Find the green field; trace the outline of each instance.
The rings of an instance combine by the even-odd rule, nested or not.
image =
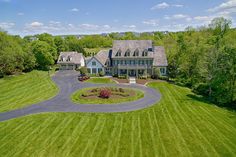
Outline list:
[[[4,112],[7,111],[24,107],[32,104],[37,103],[50,98],[56,95],[58,91],[58,89],[54,83],[51,80],[47,72],[39,71],[32,71],[32,72],[24,74],[17,76],[10,76],[3,78],[5,79],[0,79],[0,112]]]
[[[111,83],[116,83],[116,82],[109,78],[99,78],[93,77],[95,78],[91,78],[85,81],[85,82],[92,83],[106,83],[104,84]]]
[[[83,97],[82,94],[87,92],[88,91],[92,89],[94,89],[94,87],[92,88],[84,88],[75,92],[71,95],[71,99],[74,103],[87,104],[110,104],[121,103],[125,102],[134,101],[142,98],[143,96],[144,98],[144,93],[140,90],[135,90],[130,88],[124,88],[126,94],[131,92],[136,93],[132,96],[131,96],[120,98],[108,98],[110,99],[98,98],[100,97],[96,98],[88,99]]]
[[[137,111],[122,113],[103,114],[87,113],[47,113],[28,116],[10,120],[4,122],[0,122],[0,156],[9,157],[43,156],[68,157],[89,157],[87,156],[116,157],[131,156],[136,157],[143,156],[147,157],[160,156],[188,156],[213,156],[236,156],[236,113],[215,106],[204,102],[194,96],[189,89],[166,83],[150,83],[149,86],[158,90],[162,93],[162,98],[159,103],[149,108]],[[31,94],[31,91],[25,90],[25,95]],[[17,104],[17,98],[11,101]],[[0,96],[5,102],[5,97]],[[11,93],[9,88],[9,95]]]

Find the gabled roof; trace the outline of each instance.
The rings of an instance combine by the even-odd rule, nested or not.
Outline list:
[[[102,50],[98,52],[95,56],[91,57],[87,57],[86,60],[87,65],[91,60],[93,58],[94,58],[98,61],[99,61],[104,67],[106,63],[109,58],[110,50]]]
[[[72,52],[60,52],[60,55],[59,55],[57,63],[59,64],[64,63],[70,63],[77,64],[81,64],[81,59],[84,59],[84,57],[82,53]]]
[[[109,50],[102,50],[98,52],[94,57],[96,57],[104,66],[106,62],[109,58]]]
[[[165,52],[165,51],[164,47],[160,46],[155,46],[154,49],[154,56],[153,65],[156,66],[168,66],[167,59]]]
[[[125,54],[127,50],[130,50],[130,56],[133,56],[135,50],[138,50],[139,52],[139,56],[142,57],[142,52],[146,50],[149,50],[153,47],[152,42],[151,40],[114,40],[113,43],[112,53],[112,57],[125,57]],[[152,57],[152,51],[148,51],[148,56],[145,57]],[[121,51],[121,56],[116,56],[116,55],[119,50]]]

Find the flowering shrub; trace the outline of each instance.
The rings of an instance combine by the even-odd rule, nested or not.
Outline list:
[[[109,98],[111,95],[111,91],[109,89],[105,88],[103,89],[101,89],[99,96],[102,98]]]

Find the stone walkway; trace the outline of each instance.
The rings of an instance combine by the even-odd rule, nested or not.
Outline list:
[[[77,76],[78,74],[74,71],[58,71],[51,79],[57,84],[60,89],[59,94],[49,100],[29,106],[24,108],[11,111],[2,113],[0,113],[0,121],[3,121],[27,115],[32,114],[47,112],[124,112],[137,110],[145,108],[153,105],[160,100],[161,96],[159,92],[154,89],[141,85],[134,84],[130,85],[126,84],[100,84],[86,83],[82,83],[77,80]],[[101,86],[110,86],[127,87],[137,89],[144,91],[144,97],[140,99],[135,101],[122,103],[118,104],[74,104],[70,99],[70,95],[74,92],[79,89],[90,87],[98,87]]]

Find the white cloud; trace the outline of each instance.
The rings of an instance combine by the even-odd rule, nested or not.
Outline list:
[[[30,23],[29,26],[34,27],[40,27],[44,25],[43,23],[35,21],[35,22]]]
[[[212,19],[210,16],[197,16],[193,18],[195,19],[193,20],[202,21],[208,21]]]
[[[182,14],[175,14],[171,16],[166,15],[165,14],[164,19],[169,20],[179,20],[184,19],[188,21],[192,20],[191,19],[188,15]]]
[[[181,4],[180,4],[175,4],[171,5],[174,7],[181,8],[185,6]]]
[[[180,14],[176,14],[171,17],[174,19],[183,19],[189,17],[186,15]]]
[[[21,12],[20,12],[16,14],[19,16],[23,16],[25,14]]]
[[[123,25],[124,28],[133,29],[137,28],[136,27],[136,25]]]
[[[179,4],[169,4],[165,2],[161,2],[163,3],[160,3],[152,7],[151,6],[151,10],[165,9],[171,7],[175,7],[180,8],[184,6],[185,5]]]
[[[3,30],[7,30],[13,28],[15,25],[15,23],[11,22],[1,22],[0,24],[0,28],[5,29]]]
[[[152,19],[150,20],[146,20],[142,22],[144,24],[154,26],[158,26],[159,24],[158,25],[159,21],[159,20]]]
[[[168,3],[164,2],[159,4],[158,4],[152,7],[151,10],[164,9],[170,7],[170,5]]]
[[[67,34],[90,33],[99,33],[108,32],[112,30],[113,29],[110,25],[104,24],[106,25],[87,24],[89,23],[80,24],[64,23],[62,23],[58,21],[50,21],[47,23],[43,23],[35,21],[35,22],[25,24],[24,31],[25,34],[35,34],[47,32],[47,33],[56,34]]]
[[[79,27],[86,30],[94,30],[98,29],[99,26],[98,25],[90,24],[81,24]]]
[[[236,12],[236,0],[226,0],[228,1],[221,4],[220,5],[213,8],[208,9],[208,11],[213,12],[219,12],[223,11]]]
[[[106,29],[110,29],[112,27],[109,25],[103,25],[103,28]]]
[[[69,10],[73,12],[78,12],[80,10],[77,8],[73,8]]]

